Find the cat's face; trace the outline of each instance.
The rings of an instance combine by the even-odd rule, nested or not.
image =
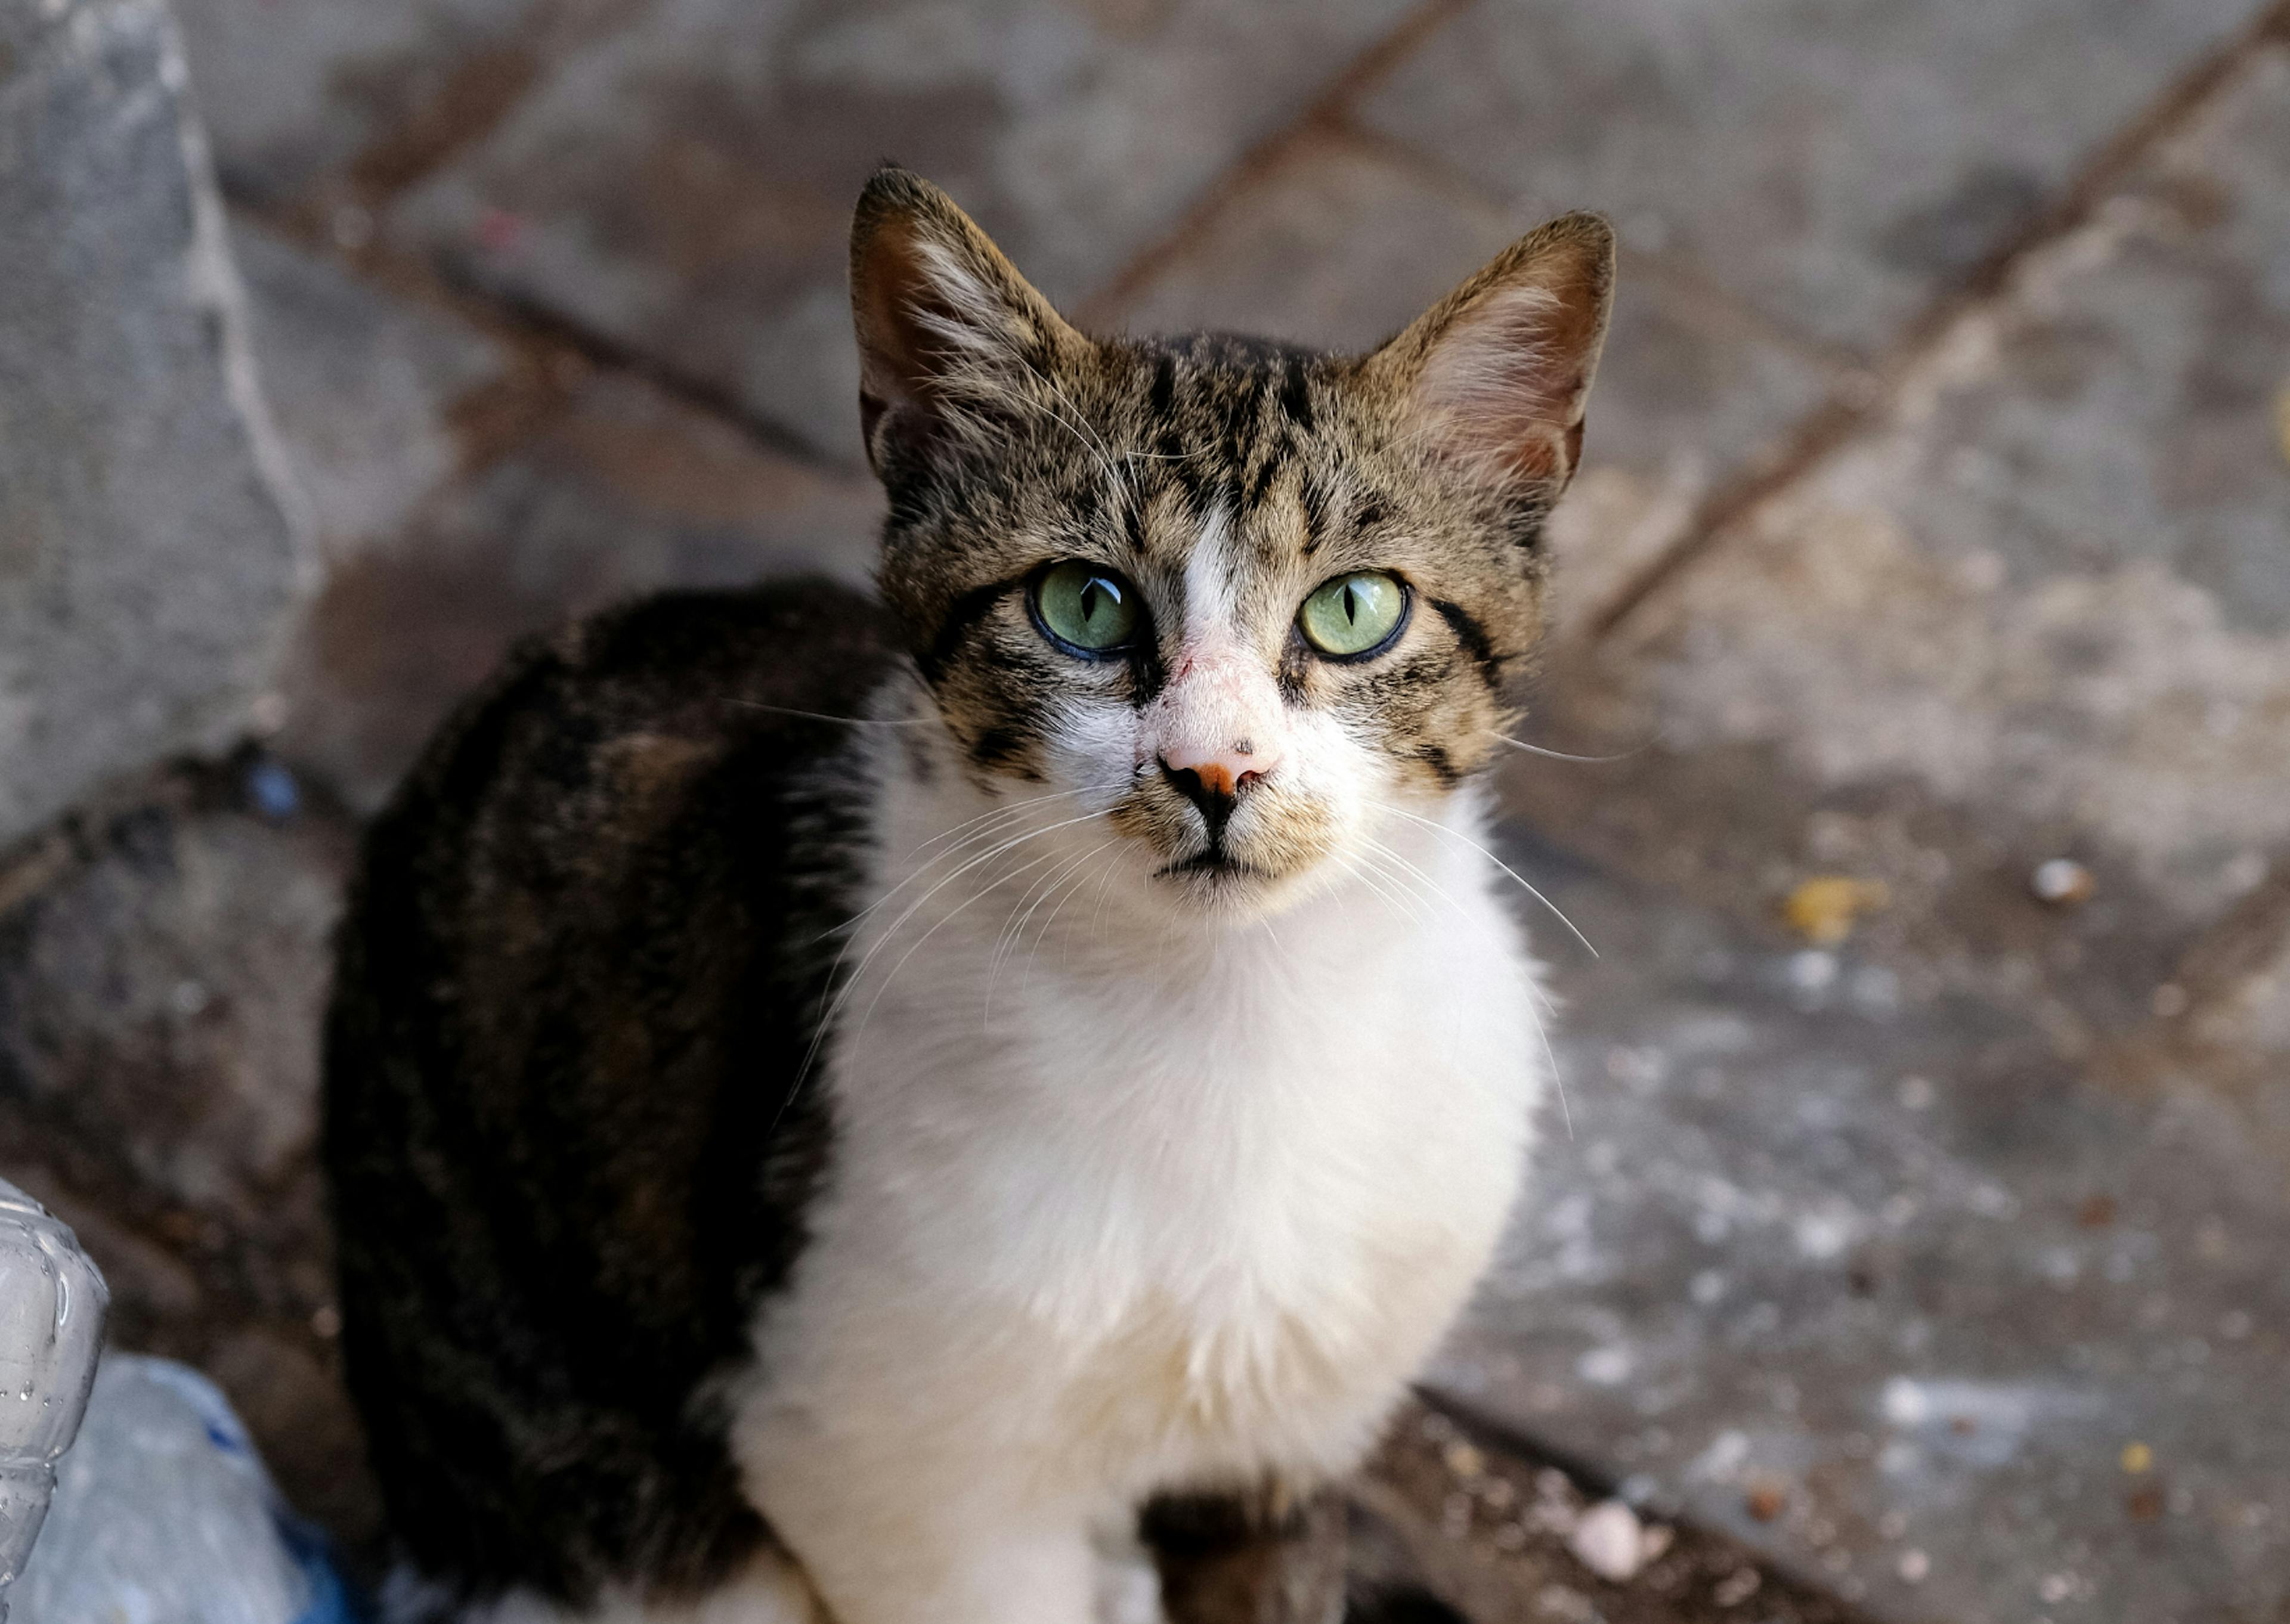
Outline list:
[[[1612,248],[1601,223],[1574,216],[1525,240],[1375,356],[1328,358],[1229,338],[1095,342],[1062,323],[943,196],[901,172],[885,171],[861,200],[853,263],[870,454],[892,496],[881,578],[966,773],[1000,796],[1079,820],[1059,844],[1122,876],[1125,891],[1180,910],[1250,917],[1373,862],[1381,833],[1429,811],[1486,764],[1510,716],[1504,692],[1539,633],[1545,574],[1540,525],[1579,453],[1582,403],[1604,327]]]

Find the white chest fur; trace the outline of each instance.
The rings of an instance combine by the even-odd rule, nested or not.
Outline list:
[[[834,1091],[832,1182],[793,1285],[757,1327],[758,1365],[734,1392],[738,1449],[752,1494],[806,1562],[878,1570],[891,1548],[913,1555],[917,1586],[940,1547],[1019,1545],[1050,1562],[1047,1530],[1115,1516],[1155,1487],[1245,1484],[1272,1471],[1303,1479],[1349,1468],[1485,1265],[1513,1195],[1544,1072],[1531,974],[1468,803],[1387,834],[1392,866],[1337,884],[1264,924],[1183,932],[1146,925],[1092,892],[1093,856],[1110,836],[1084,826],[1042,837],[1036,869],[1001,858],[960,871],[987,844],[932,840],[961,820],[919,787],[895,784],[882,813],[881,850],[922,857],[886,863],[884,901],[863,921],[830,1060],[812,1084]],[[841,1605],[899,1618],[899,1601]],[[1006,1598],[980,1611],[1016,1619]],[[935,1617],[964,1616],[942,1594]]]

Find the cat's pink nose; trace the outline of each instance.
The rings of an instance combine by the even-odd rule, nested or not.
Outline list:
[[[1277,753],[1263,748],[1247,739],[1230,742],[1221,748],[1204,748],[1177,744],[1161,752],[1160,764],[1167,774],[1192,798],[1199,798],[1195,790],[1229,802],[1267,776],[1277,764]]]

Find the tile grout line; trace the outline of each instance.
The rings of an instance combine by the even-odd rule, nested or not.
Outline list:
[[[430,309],[441,311],[496,341],[567,395],[558,371],[564,364],[631,377],[672,400],[729,428],[757,450],[822,473],[855,477],[861,469],[829,456],[787,428],[752,412],[728,391],[526,298],[485,290],[453,277],[421,257],[373,244],[355,249],[343,248],[308,208],[295,204],[275,206],[227,193],[231,213],[339,268],[360,282]]]
[[[1164,232],[1135,253],[1103,286],[1083,300],[1075,314],[1084,328],[1103,327],[1123,304],[1174,260],[1237,198],[1281,165],[1311,132],[1341,124],[1348,104],[1395,70],[1431,36],[1473,8],[1479,0],[1421,0],[1405,18],[1361,51],[1324,84],[1290,121],[1258,140],[1218,172]]]
[[[375,213],[500,127],[576,51],[631,28],[657,5],[657,0],[542,0],[510,39],[476,52],[446,76],[444,85],[411,111],[398,124],[364,144],[341,170],[349,196],[324,200],[338,205],[346,201]]]
[[[730,393],[532,300],[473,287],[417,259],[375,246],[352,251],[336,242],[327,222],[332,200],[308,196],[278,205],[229,195],[233,211],[371,281],[466,319],[522,354],[545,363],[569,355],[597,369],[627,373],[736,430],[759,449],[826,473],[852,474],[854,470],[771,420],[757,415]],[[1477,4],[1478,0],[1421,0],[1413,12],[1354,57],[1318,91],[1295,117],[1251,147],[1220,172],[1168,232],[1133,257],[1106,288],[1084,301],[1079,314],[1085,324],[1157,273],[1211,219],[1312,130],[1341,124],[1343,104],[1383,77],[1432,34]],[[388,201],[388,192],[355,200],[370,213]],[[402,143],[395,133],[369,145],[369,154]],[[494,111],[497,119],[513,108],[513,100]]]
[[[1594,617],[1588,629],[1589,642],[1605,642],[1690,564],[1713,549],[1738,520],[1798,481],[1881,418],[1904,374],[1967,315],[1995,301],[2007,291],[2012,276],[2026,260],[2087,224],[2114,189],[2155,147],[2201,114],[2244,66],[2272,44],[2290,40],[2290,0],[2278,0],[2178,78],[2094,152],[2050,206],[1972,269],[1953,290],[1926,308],[1868,367],[1875,387],[1832,395],[1799,420],[1762,468],[1710,492],[1697,507],[1683,534],[1628,580]]]

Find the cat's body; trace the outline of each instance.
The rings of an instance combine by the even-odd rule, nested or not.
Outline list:
[[[532,650],[443,739],[372,836],[330,1029],[327,1152],[336,1187],[349,1369],[412,1564],[443,1596],[511,1613],[803,1620],[814,1586],[839,1624],[1087,1624],[1101,1546],[1153,1495],[1311,1488],[1347,1471],[1469,1291],[1515,1191],[1543,1071],[1531,967],[1497,889],[1474,774],[1505,711],[1501,683],[1533,640],[1541,581],[1533,529],[1570,468],[1605,301],[1603,230],[1525,244],[1377,359],[1330,361],[1229,341],[1095,346],[1061,325],[941,197],[895,173],[869,188],[855,265],[872,453],[893,494],[884,583],[894,618],[827,587],[666,599],[605,618]],[[1553,355],[1561,372],[1520,428],[1498,411]],[[1482,405],[1513,451],[1476,444],[1454,408]],[[1557,252],[1581,286],[1549,293]]]

